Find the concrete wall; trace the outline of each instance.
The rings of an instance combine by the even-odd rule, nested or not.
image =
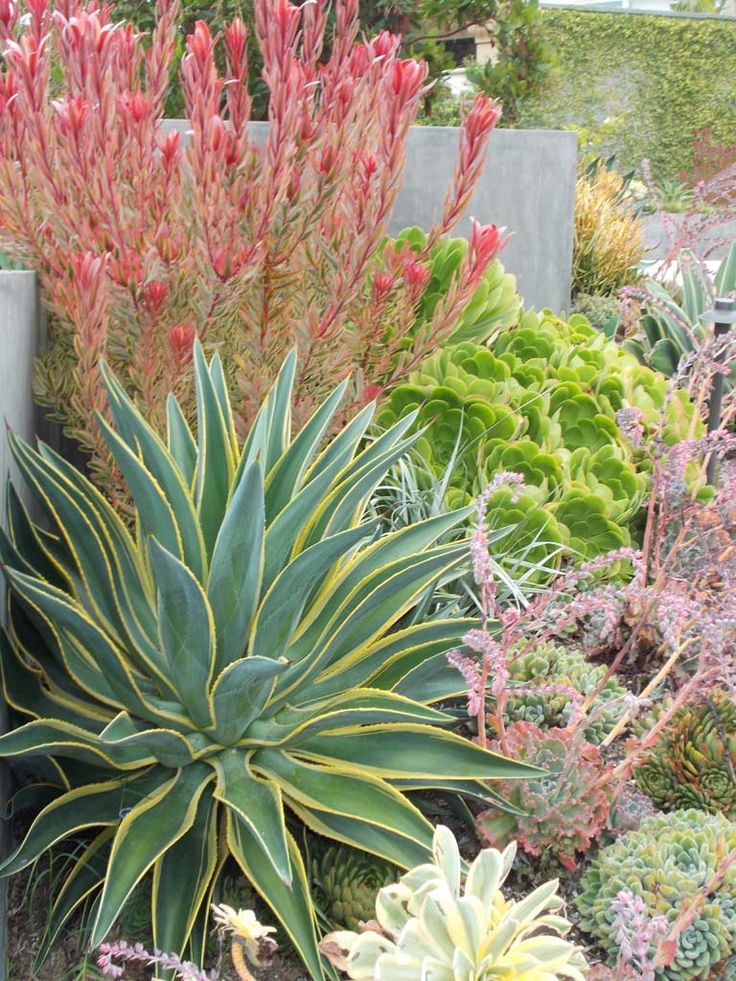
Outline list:
[[[13,470],[5,436],[5,424],[26,439],[33,439],[35,424],[35,413],[32,397],[33,362],[39,341],[40,323],[38,296],[35,273],[0,271],[0,421],[3,425],[0,437],[0,524],[5,522],[5,484],[7,476]],[[6,879],[0,880],[0,981],[5,981],[6,915]],[[8,787],[8,775],[4,767],[0,767],[0,810],[4,810]],[[4,822],[0,822],[0,854],[5,854],[8,844],[7,835],[8,829]],[[0,731],[5,731],[7,719],[5,707],[0,698]],[[0,580],[0,618],[4,612],[3,585]]]
[[[506,226],[512,237],[502,256],[506,268],[517,276],[520,289],[528,306],[549,307],[558,312],[569,308],[571,281],[575,179],[577,159],[577,136],[574,132],[545,130],[498,130],[492,135],[488,159],[475,195],[458,230],[458,234],[467,234],[470,217]],[[391,230],[395,232],[409,225],[430,226],[441,207],[457,158],[457,129],[450,127],[414,127],[410,135],[404,181],[391,223]],[[251,128],[257,141],[263,141],[268,123],[254,123]],[[186,133],[186,120],[169,120],[164,126]]]

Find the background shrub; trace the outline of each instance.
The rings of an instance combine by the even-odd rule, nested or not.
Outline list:
[[[543,19],[558,62],[554,77],[526,103],[519,117],[522,126],[562,127],[572,124],[596,131],[605,123],[606,143],[600,152],[615,153],[621,166],[636,166],[645,158],[650,158],[655,176],[678,176],[681,171],[693,171],[693,131],[708,128],[715,144],[736,144],[736,101],[732,82],[736,71],[736,19],[709,19],[690,16],[664,16],[564,10],[544,10]]]

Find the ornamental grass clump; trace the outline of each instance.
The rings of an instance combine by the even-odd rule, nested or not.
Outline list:
[[[639,907],[638,916],[644,922],[664,918],[668,930],[651,930],[648,949],[637,954],[656,966],[656,978],[662,981],[705,981],[733,977],[736,961],[736,825],[721,814],[708,815],[694,808],[646,818],[638,830],[630,831],[603,849],[581,880],[581,889],[576,901],[581,914],[580,926],[601,944],[612,967],[620,955],[621,893],[628,893]]]
[[[519,901],[506,899],[500,890],[512,869],[516,848],[512,843],[502,852],[484,848],[466,870],[451,830],[440,825],[435,831],[432,862],[413,868],[397,882],[380,890],[375,904],[375,917],[365,932],[338,931],[325,937],[320,946],[331,962],[351,979],[385,979],[389,981],[420,981],[435,978],[451,981],[491,981],[496,978],[516,978],[520,981],[552,981],[563,978],[584,981],[587,965],[582,950],[564,937],[572,925],[559,913],[564,903],[557,893],[557,880],[547,882]]]
[[[108,409],[98,362],[105,358],[153,422],[164,427],[167,393],[176,390],[191,421],[188,379],[195,336],[210,350],[222,349],[240,433],[246,431],[290,347],[301,354],[294,410],[303,423],[339,379],[351,376],[351,401],[361,406],[449,336],[503,243],[497,227],[476,225],[446,297],[409,345],[405,343],[430,273],[429,252],[456,224],[472,196],[501,107],[477,95],[459,130],[458,161],[437,223],[417,253],[386,256],[383,242],[404,169],[408,134],[426,90],[427,65],[399,55],[400,38],[384,31],[370,40],[361,38],[357,0],[293,4],[285,0],[255,0],[253,20],[268,96],[269,130],[262,140],[250,126],[248,31],[238,18],[214,38],[202,20],[186,38],[181,70],[188,138],[161,123],[178,36],[176,0],[158,0],[156,24],[149,37],[113,20],[110,6],[37,0],[22,18],[16,0],[0,5],[0,248],[38,272],[51,315],[49,350],[40,357],[35,397],[93,457],[93,470],[107,487],[112,479],[105,439],[94,418]]]
[[[43,443],[36,450],[11,435],[14,459],[46,521],[35,525],[10,486],[7,535],[0,536],[0,556],[9,590],[7,627],[0,636],[3,691],[19,726],[0,738],[0,758],[18,762],[51,801],[32,822],[23,841],[0,867],[5,876],[26,868],[55,843],[85,830],[89,844],[54,897],[39,960],[76,910],[94,897],[90,943],[102,943],[137,884],[151,872],[151,919],[155,948],[201,961],[208,904],[228,855],[278,916],[313,979],[323,978],[307,872],[295,835],[305,828],[407,867],[430,857],[433,827],[405,793],[430,788],[498,800],[485,781],[534,773],[451,732],[457,720],[428,703],[457,695],[458,677],[443,658],[473,620],[423,620],[417,608],[429,588],[465,560],[465,544],[434,544],[467,513],[446,514],[381,537],[364,515],[371,495],[389,467],[412,446],[407,418],[375,440],[363,441],[374,411],[368,405],[330,440],[325,438],[348,384],[341,383],[300,431],[292,433],[291,407],[299,362],[291,352],[243,444],[236,435],[222,364],[217,354],[208,364],[198,343],[193,350],[198,424],[192,432],[176,399],[169,399],[167,439],[159,438],[109,369],[101,364],[115,426],[98,421],[136,509],[129,527],[88,479]],[[439,669],[415,679],[408,676],[432,659]]]

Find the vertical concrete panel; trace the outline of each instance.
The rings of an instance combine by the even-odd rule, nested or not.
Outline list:
[[[555,312],[569,311],[571,289],[574,207],[577,158],[577,135],[569,131],[543,130],[496,130],[491,138],[488,158],[475,194],[458,229],[458,234],[468,235],[471,216],[482,222],[506,226],[512,237],[501,256],[508,271],[515,274],[526,304],[539,309],[549,307]],[[457,159],[458,129],[450,127],[417,127],[410,133],[404,181],[391,221],[391,232],[413,225],[428,228],[440,212]],[[255,141],[261,145],[265,139],[269,124],[259,122],[250,125]],[[188,127],[186,120],[167,120],[164,129],[177,129],[185,138]]]
[[[0,271],[0,421],[4,424],[0,439],[0,523],[5,523],[5,485],[8,474],[13,471],[5,434],[5,425],[26,439],[33,439],[35,418],[32,396],[33,363],[39,339],[39,306],[35,273],[14,271]],[[0,880],[0,981],[6,981],[7,880]],[[4,810],[9,785],[7,772],[3,766],[0,770],[0,804]],[[5,854],[8,846],[8,828],[3,822],[0,826],[0,853]],[[7,722],[6,707],[0,700],[0,728],[4,732]],[[0,581],[0,609],[4,615],[3,585]]]
[[[467,236],[472,216],[484,224],[492,222],[506,227],[512,236],[501,257],[506,268],[515,275],[527,305],[559,312],[569,308],[571,284],[575,185],[577,160],[577,135],[568,131],[497,130],[491,138],[488,158],[475,194],[457,230]],[[408,159],[404,182],[391,222],[392,231],[415,224],[426,228],[439,213],[457,156],[457,130],[449,127],[414,127],[410,135]]]

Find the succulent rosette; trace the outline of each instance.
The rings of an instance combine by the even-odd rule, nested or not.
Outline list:
[[[312,873],[325,913],[335,925],[357,931],[361,923],[370,921],[374,917],[376,897],[380,889],[397,879],[400,874],[396,866],[377,857],[347,846],[341,845],[327,847],[316,856],[312,864]]]
[[[667,810],[685,807],[692,807],[711,812],[721,811],[730,818],[736,818],[736,707],[726,693],[716,693],[698,704],[682,707],[636,772],[637,785],[661,808]]]
[[[647,918],[662,916],[672,925],[682,907],[699,900],[697,914],[677,936],[671,962],[657,969],[657,981],[713,981],[717,978],[733,978],[736,967],[736,866],[730,865],[719,879],[716,875],[726,858],[736,850],[736,825],[721,814],[706,814],[694,808],[646,817],[638,829],[629,831],[603,849],[582,878],[580,892],[576,901],[581,914],[580,927],[596,938],[608,955],[608,963],[615,966],[619,955],[618,927],[613,902],[620,892],[626,890],[643,901]],[[656,952],[653,947],[647,954],[652,959]],[[703,902],[702,890],[707,886],[707,896]]]
[[[575,692],[579,704],[596,691],[607,673],[606,666],[589,662],[580,650],[550,643],[545,643],[512,660],[510,666],[510,697],[506,706],[506,715],[509,722],[530,722],[543,729],[565,728],[574,716],[576,705]],[[586,741],[599,744],[613,728],[626,711],[621,700],[626,690],[615,675],[605,681],[587,712],[583,730]]]
[[[533,785],[530,781],[503,781],[503,792],[507,800],[518,808],[519,814],[501,813],[496,807],[481,812],[475,821],[479,836],[494,847],[504,847],[515,838],[524,851],[535,857],[555,858],[567,869],[574,870],[577,863],[577,852],[584,852],[603,830],[610,808],[610,799],[605,789],[598,784],[604,771],[600,751],[570,728],[543,729],[530,722],[515,722],[507,728],[504,745],[511,757],[540,767],[547,773]]]

